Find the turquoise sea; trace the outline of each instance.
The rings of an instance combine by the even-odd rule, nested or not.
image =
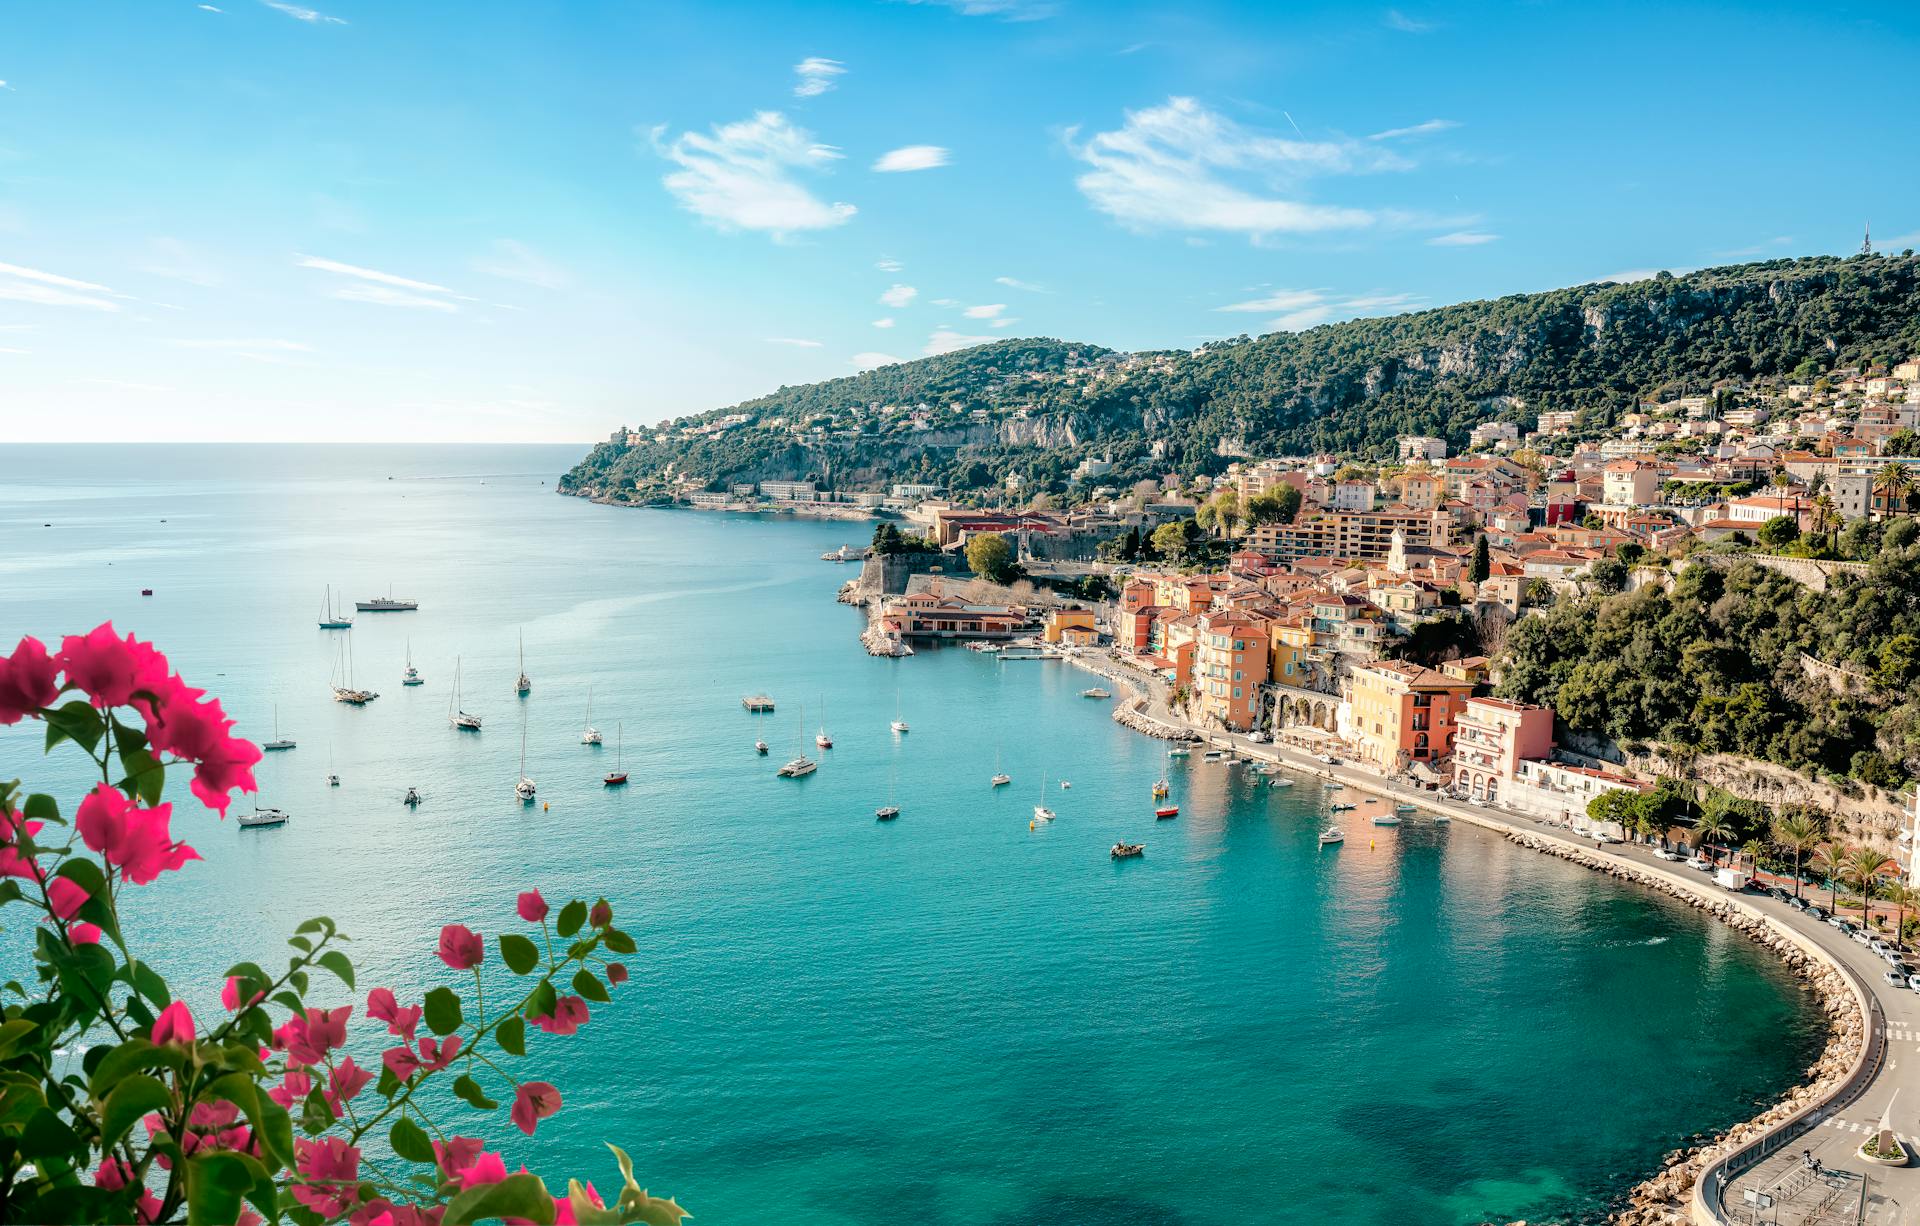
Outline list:
[[[1343,849],[1319,850],[1325,795],[1316,783],[1267,790],[1237,767],[1166,760],[1163,746],[1116,726],[1081,670],[947,649],[876,661],[859,648],[860,614],[832,600],[850,570],[817,559],[866,527],[598,506],[551,492],[580,447],[9,447],[0,492],[0,639],[78,631],[105,619],[152,639],[260,739],[278,725],[299,747],[263,764],[261,799],[296,815],[286,829],[245,832],[217,821],[175,785],[176,829],[206,857],[125,903],[153,961],[207,1010],[226,964],[274,954],[299,919],[325,911],[353,935],[362,977],[414,997],[446,974],[431,954],[439,924],[457,918],[491,935],[511,922],[515,891],[605,893],[641,944],[632,982],[573,1039],[540,1037],[533,1051],[566,1107],[529,1142],[500,1119],[451,1118],[557,1183],[573,1173],[616,1184],[601,1138],[628,1146],[650,1189],[675,1195],[704,1223],[882,1224],[1456,1223],[1587,1219],[1689,1135],[1738,1121],[1793,1080],[1818,1051],[1819,1019],[1789,976],[1745,942],[1683,908],[1459,826],[1349,827]],[[315,628],[325,584],[350,600],[388,591],[421,602],[417,614],[360,615],[352,639],[355,679],[383,696],[362,710],[329,700],[342,635]],[[42,762],[37,732],[0,728],[0,772],[77,796],[84,773]],[[772,770],[824,721],[837,741],[813,778],[780,781]],[[456,654],[483,733],[457,734],[444,720]],[[1182,812],[1156,824],[1148,787],[1165,773]],[[522,725],[541,805],[516,801]],[[619,726],[632,786],[603,790]],[[764,689],[780,703],[773,716],[746,715],[739,696]],[[604,748],[579,744],[590,684]],[[1106,850],[1121,837],[1148,844],[1143,860],[1113,863]],[[1029,832],[1029,810],[1043,794],[1059,821]],[[532,695],[511,691],[522,632]],[[408,646],[428,685],[398,685]],[[888,826],[871,816],[891,796],[905,814]],[[1015,783],[991,791],[996,756]],[[896,698],[911,733],[891,734]]]

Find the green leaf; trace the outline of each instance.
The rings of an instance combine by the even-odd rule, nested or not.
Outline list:
[[[311,953],[313,946],[312,940],[304,936],[296,935],[288,939],[287,944],[303,952]]]
[[[37,1161],[43,1167],[51,1166],[47,1159],[57,1159],[78,1153],[83,1157],[87,1144],[49,1108],[42,1106],[32,1112],[18,1138],[18,1154]]]
[[[512,1055],[522,1057],[526,1054],[525,1041],[525,1023],[518,1015],[508,1017],[499,1023],[494,1032],[495,1039],[501,1048]]]
[[[310,991],[309,977],[303,970],[290,970],[286,981],[303,997]]]
[[[285,1137],[286,1146],[283,1151],[279,1145],[281,1139],[272,1125],[266,1110],[277,1106],[260,1093],[254,1076],[244,1072],[232,1072],[217,1078],[206,1086],[201,1093],[203,1098],[230,1102],[241,1110],[255,1130],[263,1139],[266,1151],[274,1161],[274,1167],[291,1166],[295,1156],[292,1151],[290,1125]]]
[[[461,1226],[491,1218],[517,1218],[529,1220],[539,1226],[551,1226],[554,1215],[554,1202],[539,1177],[529,1174],[515,1174],[498,1183],[477,1185],[458,1193],[447,1205],[441,1226]]]
[[[130,1074],[164,1068],[179,1070],[184,1067],[186,1056],[181,1048],[158,1046],[143,1038],[131,1037],[111,1047],[90,1075],[88,1088],[96,1099],[108,1094]]]
[[[88,753],[93,751],[104,735],[105,725],[100,712],[86,700],[75,699],[45,714],[44,719],[47,726],[45,749],[50,750],[65,740],[72,740]]]
[[[375,1088],[376,1093],[385,1098],[390,1099],[401,1089],[404,1084],[383,1061]]]
[[[290,1112],[262,1095],[260,1099],[261,1117],[264,1125],[259,1130],[266,1152],[275,1159],[276,1167],[292,1167],[295,1159],[291,1118]]]
[[[106,1096],[102,1109],[102,1147],[111,1149],[143,1115],[170,1107],[172,1100],[170,1093],[160,1081],[145,1073],[132,1073],[120,1080]]]
[[[413,1162],[424,1163],[433,1162],[435,1157],[430,1138],[420,1126],[409,1119],[401,1117],[394,1123],[389,1132],[389,1142],[394,1152],[402,1158]]]
[[[190,1156],[186,1163],[187,1201],[187,1220],[190,1225],[229,1226],[238,1216],[243,1198],[254,1189],[256,1182],[267,1178],[264,1168],[246,1156],[233,1151],[202,1149]]]
[[[172,1001],[169,990],[161,975],[145,962],[135,961],[127,965],[127,979],[134,988],[150,1002],[163,1008]]]
[[[605,1003],[611,999],[607,990],[593,973],[583,967],[577,971],[572,980],[572,986],[580,995],[591,1001]]]
[[[424,998],[424,1018],[435,1035],[447,1035],[458,1029],[463,1021],[463,1013],[459,996],[447,987],[439,987],[429,991]]]
[[[54,876],[68,879],[87,893],[88,897],[75,914],[75,918],[96,925],[117,941],[119,937],[117,921],[112,905],[110,890],[103,871],[95,861],[83,856],[70,856],[62,862]]]
[[[463,1074],[455,1079],[452,1086],[454,1093],[464,1101],[479,1110],[490,1111],[498,1109],[498,1102],[487,1097],[479,1084],[471,1076]]]
[[[568,1200],[577,1226],[621,1226],[622,1218],[618,1208],[598,1206],[589,1195],[585,1186],[577,1179],[570,1179],[568,1185]]]
[[[322,953],[316,960],[319,965],[332,972],[351,990],[355,982],[352,964],[345,954],[338,950],[329,950]]]
[[[540,961],[539,951],[534,942],[522,935],[509,933],[500,935],[498,939],[502,959],[514,974],[523,975],[530,972]]]
[[[23,1018],[15,1018],[0,1024],[0,1060],[11,1057],[18,1046],[27,1036],[39,1028],[36,1022]]]
[[[118,785],[123,792],[137,796],[150,807],[158,803],[164,790],[165,768],[144,745],[120,743],[118,747],[120,759],[125,776]]]
[[[681,1220],[690,1216],[670,1198],[653,1198],[638,1186],[633,1176],[631,1158],[623,1149],[609,1143],[608,1148],[614,1153],[621,1172],[624,1185],[617,1202],[623,1222],[643,1221],[651,1226],[679,1226]]]
[[[296,933],[301,934],[316,932],[331,935],[335,930],[334,922],[330,918],[323,916],[309,918],[297,927]]]
[[[61,822],[57,801],[51,794],[35,793],[28,796],[22,808],[23,815],[29,819],[47,822]]]
[[[629,955],[637,952],[637,947],[632,937],[624,931],[616,929],[608,929],[603,936],[607,948],[614,953]]]
[[[556,1012],[558,995],[550,979],[542,979],[533,990],[525,1015],[529,1017],[551,1017]]]
[[[584,902],[576,899],[565,906],[559,914],[556,924],[556,932],[562,939],[571,937],[583,926],[588,914],[588,907]]]
[[[315,1085],[304,1101],[300,1127],[310,1135],[318,1135],[333,1125],[336,1118],[319,1085]]]
[[[285,1007],[296,1014],[302,1014],[305,1008],[304,1003],[300,997],[291,992],[283,990],[274,994],[272,1001]]]

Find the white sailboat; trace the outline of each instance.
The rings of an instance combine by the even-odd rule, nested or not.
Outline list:
[[[457,655],[455,679],[450,694],[448,716],[450,724],[457,729],[477,731],[481,728],[482,721],[480,716],[465,712],[461,705],[461,668],[460,659]]]
[[[1000,750],[996,748],[995,772],[990,781],[991,787],[997,788],[1011,783],[1011,776],[1000,771]]]
[[[896,772],[890,768],[888,803],[884,806],[880,807],[875,810],[876,819],[880,821],[890,821],[896,819],[900,814],[900,809],[895,801]]]
[[[590,684],[587,702],[587,710],[586,719],[580,739],[583,745],[598,745],[603,744],[603,735],[591,724],[592,696],[592,690]]]
[[[519,670],[515,686],[516,694],[524,698],[531,690],[531,681],[524,667],[524,635],[522,631],[520,635],[519,658]]]
[[[821,749],[829,749],[833,747],[833,742],[824,725],[824,716],[825,700],[823,696],[822,705],[822,720],[821,725],[814,739],[816,746]]]
[[[890,725],[892,731],[897,734],[907,733],[910,729],[908,723],[901,717],[899,688],[897,684],[896,689],[896,714]]]
[[[815,772],[819,764],[802,752],[782,765],[777,772],[778,777],[793,778],[800,778]],[[804,712],[800,708],[799,733],[804,744]]]
[[[1050,822],[1055,819],[1056,815],[1054,810],[1041,803],[1035,805],[1033,809],[1033,820],[1037,822]],[[1046,793],[1046,779],[1043,773],[1039,794],[1043,801]]]
[[[323,607],[318,624],[321,629],[350,629],[353,619],[343,611],[336,612],[333,607],[330,585],[327,585],[323,602]]]
[[[342,649],[336,664],[336,672],[333,694],[335,701],[361,707],[379,696],[377,692],[358,688],[354,685],[352,675],[352,641],[350,634],[342,641]]]
[[[532,803],[536,793],[536,784],[526,773],[526,752],[527,730],[526,723],[523,718],[521,758],[520,763],[520,778],[515,787],[515,793],[523,802]]]
[[[628,774],[623,767],[623,723],[617,725],[616,767],[603,777],[603,785],[608,786],[624,785],[628,780]]]
[[[239,827],[243,829],[269,828],[285,825],[290,819],[290,815],[280,809],[269,807],[263,809],[256,804],[251,814],[241,814],[236,819]]]
[[[412,687],[424,684],[424,680],[418,672],[411,659],[410,638],[407,643],[405,668],[402,682],[403,686]]]
[[[293,738],[281,738],[278,725],[277,704],[274,705],[274,739],[262,743],[261,748],[265,751],[273,751],[290,750],[296,748],[296,743]]]

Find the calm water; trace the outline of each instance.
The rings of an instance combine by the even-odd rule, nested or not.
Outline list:
[[[642,945],[633,983],[578,1036],[535,1046],[568,1106],[534,1141],[468,1120],[556,1182],[572,1172],[614,1183],[599,1138],[628,1145],[649,1187],[677,1195],[705,1223],[1229,1223],[1282,1220],[1448,1223],[1589,1214],[1689,1133],[1733,1122],[1792,1079],[1817,1048],[1818,1022],[1789,978],[1745,942],[1681,909],[1466,828],[1363,826],[1339,852],[1319,851],[1320,788],[1264,789],[1234,767],[1166,761],[1163,747],[1115,726],[1081,671],[948,649],[901,661],[868,659],[856,643],[860,614],[831,600],[849,571],[816,558],[864,528],[676,512],[612,510],[550,493],[577,448],[10,449],[0,493],[0,637],[61,634],[107,619],[154,640],[261,739],[278,725],[300,745],[263,765],[262,798],[297,815],[287,829],[244,833],[186,802],[175,826],[207,859],[130,898],[152,958],[210,1007],[215,975],[236,958],[270,958],[299,918],[326,911],[354,936],[363,978],[417,994],[443,973],[430,950],[445,918],[499,931],[520,888],[607,894]],[[419,614],[361,615],[352,636],[355,679],[383,696],[362,710],[329,701],[340,638],[314,626],[327,582],[353,599],[392,590],[422,603]],[[0,775],[80,787],[78,771],[51,776],[32,736],[0,728]],[[799,746],[803,703],[807,738],[823,718],[838,741],[812,779],[776,780],[772,768]],[[444,721],[456,654],[484,733],[458,735]],[[1147,789],[1167,773],[1182,816],[1155,824]],[[542,807],[514,799],[523,727]],[[620,724],[631,788],[602,790]],[[535,690],[522,702],[511,693],[520,632]],[[1148,843],[1145,860],[1113,864],[1106,849],[1119,837]],[[590,684],[604,749],[578,744]],[[749,717],[737,698],[765,689],[779,713]],[[1030,833],[1029,809],[1044,793],[1059,822]],[[408,642],[428,685],[398,685]],[[870,814],[891,795],[905,815],[883,827]],[[996,753],[1014,785],[990,791]],[[408,785],[427,798],[416,814],[399,804]],[[911,734],[889,733],[896,697]]]

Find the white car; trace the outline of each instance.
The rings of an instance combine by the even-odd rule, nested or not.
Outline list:
[[[1912,990],[1916,992],[1920,992],[1920,974],[1910,974],[1907,981],[1907,985]]]
[[[1321,763],[1329,765],[1337,765],[1337,759],[1333,756],[1329,754],[1319,754],[1316,759]]]
[[[1675,861],[1680,858],[1677,854],[1665,848],[1659,847],[1652,848],[1652,853],[1655,858],[1665,861]]]
[[[1687,858],[1685,862],[1687,867],[1700,871],[1708,871],[1713,867],[1710,861],[1698,855],[1692,855]]]

